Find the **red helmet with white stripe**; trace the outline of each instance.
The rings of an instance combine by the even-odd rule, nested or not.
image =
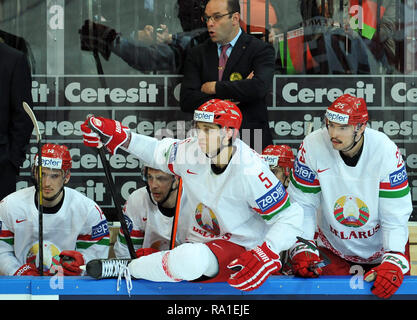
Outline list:
[[[328,121],[337,123],[342,124],[347,124],[351,125],[364,124],[368,121],[368,113],[366,103],[364,99],[355,97],[349,94],[344,94],[335,100],[332,104],[327,110],[325,116]]]
[[[291,148],[287,145],[268,145],[262,152],[262,156],[272,168],[278,166],[286,169],[285,172],[287,176],[289,174],[289,170],[293,168],[294,164],[295,158],[294,154]]]
[[[221,127],[233,128],[239,131],[242,121],[242,114],[239,108],[232,102],[219,99],[211,99],[200,106],[194,113],[194,121],[204,122],[217,124]]]
[[[72,165],[72,159],[69,151],[67,146],[48,143],[42,146],[42,167],[53,169],[61,169],[65,171],[71,169]],[[34,161],[36,167],[38,164],[38,155],[36,155]]]

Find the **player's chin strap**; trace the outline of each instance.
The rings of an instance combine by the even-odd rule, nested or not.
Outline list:
[[[48,198],[47,199],[44,195],[43,198],[44,200],[49,201],[53,201],[58,198],[59,195],[63,192],[64,188],[64,184],[63,184],[59,191],[52,197]],[[32,170],[31,179],[31,180],[35,187],[36,195],[39,191],[39,186],[36,179],[35,178],[34,174],[34,170]],[[65,180],[65,175],[64,178]]]
[[[221,144],[217,151],[215,155],[211,156],[206,153],[205,152],[206,157],[212,160],[218,156],[221,152],[224,149],[232,145],[229,141],[229,144],[225,145],[222,143]],[[225,128],[222,128],[221,131],[222,132],[220,138],[220,139],[222,142],[225,137],[226,135],[226,131]],[[228,140],[231,141],[233,140]]]
[[[348,152],[354,148],[361,140],[363,137],[363,133],[362,135],[356,142],[356,139],[357,135],[360,128],[362,124],[358,124],[354,132],[353,139],[353,143],[347,148],[343,150],[340,151],[344,152]]]
[[[168,199],[173,191],[177,190],[178,188],[178,186],[174,188],[173,189],[173,185],[175,181],[175,177],[174,177],[170,187],[170,189],[168,193],[165,197],[159,204],[159,205],[163,205]],[[154,205],[158,205],[153,199],[151,193],[149,185],[147,181],[146,182],[146,189],[148,194],[151,201]]]

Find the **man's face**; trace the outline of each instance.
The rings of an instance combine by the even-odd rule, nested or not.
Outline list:
[[[226,44],[232,40],[236,35],[239,28],[239,20],[240,18],[238,13],[228,14],[229,10],[227,6],[227,0],[210,0],[207,5],[205,9],[204,15],[207,17],[213,17],[207,21],[207,25],[208,31],[212,41],[216,43],[222,44]]]
[[[289,180],[288,182],[287,176],[285,172],[286,169],[283,167],[276,166],[273,168],[271,168],[271,170],[278,179],[284,186],[284,187],[288,187]]]
[[[152,168],[147,168],[147,174],[146,178],[149,186],[150,191],[155,202],[159,203],[164,202],[171,189],[174,178],[174,176]]]
[[[52,169],[44,167],[42,169],[42,189],[43,199],[48,201],[48,200],[53,198],[62,188],[64,184],[68,182],[69,178],[69,175],[64,175],[64,171],[59,169]],[[38,174],[36,174],[36,181],[38,178]]]
[[[197,122],[196,124],[198,143],[200,147],[202,152],[210,156],[215,155],[220,147],[222,142],[221,129],[218,125],[209,123],[201,122]]]
[[[327,121],[327,125],[328,131],[332,145],[334,149],[339,151],[343,151],[351,147],[354,142],[354,125],[340,124],[333,122]]]

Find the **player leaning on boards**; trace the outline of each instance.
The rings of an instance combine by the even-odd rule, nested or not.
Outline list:
[[[166,138],[160,141],[154,138],[134,133],[117,121],[101,118],[90,118],[82,127],[85,145],[97,147],[101,140],[113,155],[120,146],[152,167],[181,176],[185,193],[187,197],[186,207],[181,207],[179,223],[188,228],[183,236],[186,242],[171,250],[159,252],[133,260],[128,266],[130,272],[133,277],[155,281],[173,282],[183,280],[209,282],[217,282],[226,281],[235,288],[242,290],[252,290],[263,284],[270,274],[281,268],[279,253],[293,245],[301,232],[302,210],[300,206],[290,202],[286,190],[270,170],[265,161],[237,137],[242,118],[239,108],[233,103],[217,99],[212,99],[200,106],[194,113],[195,125],[195,135],[189,139],[177,140]],[[92,127],[94,131],[90,130],[87,125]]]
[[[137,257],[144,256],[159,251],[169,249],[172,235],[172,225],[176,209],[177,197],[179,185],[179,177],[161,171],[144,165],[142,173],[146,186],[138,189],[131,193],[126,202],[123,209],[124,216],[130,226],[129,230]],[[114,248],[115,254],[117,258],[126,258],[130,257],[123,232],[120,231],[117,238]],[[185,201],[185,195],[182,195],[181,204]]]
[[[44,260],[43,269],[45,275],[60,274],[60,267],[62,267],[63,275],[81,275],[80,267],[92,259],[108,257],[109,238],[106,218],[97,204],[79,192],[64,186],[69,182],[72,160],[68,149],[65,145],[45,144],[42,148],[42,180],[44,235],[43,244]],[[36,155],[32,171],[32,177],[35,181],[35,186],[25,188],[17,191],[4,198],[0,203],[0,273],[7,275],[25,275],[36,276],[40,274],[37,266],[39,248],[37,231],[38,227],[37,191],[38,164]]]
[[[368,115],[365,100],[345,94],[335,100],[327,110],[325,116],[326,126],[308,135],[300,146],[288,190],[290,196],[304,208],[303,238],[313,241],[316,228],[318,228],[318,244],[333,262],[322,269],[309,270],[314,261],[320,260],[318,251],[296,242],[291,252],[293,271],[300,276],[313,277],[323,274],[328,275],[349,275],[350,267],[355,264],[361,265],[366,273],[363,278],[368,281],[375,281],[371,291],[380,298],[389,298],[402,283],[403,277],[409,270],[409,260],[404,256],[408,235],[408,222],[412,209],[412,205],[405,165],[398,147],[385,134],[367,127]],[[321,208],[316,215],[316,209]]]

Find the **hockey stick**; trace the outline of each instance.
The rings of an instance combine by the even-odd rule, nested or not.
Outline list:
[[[104,169],[107,182],[110,189],[111,193],[116,209],[118,219],[121,225],[121,228],[125,238],[130,255],[132,259],[136,259],[136,255],[131,237],[127,226],[126,221],[122,212],[122,207],[116,192],[116,188],[111,174],[110,166],[106,158],[105,153],[104,146],[101,142],[100,145],[97,149],[98,149],[98,153]],[[87,118],[91,117],[90,114]]]
[[[178,192],[177,195],[176,204],[176,208],[172,226],[170,246],[169,249],[172,250],[175,246],[176,235],[177,231],[178,221],[180,209],[182,194],[182,178],[179,178]]]
[[[39,128],[37,120],[32,110],[26,102],[23,102],[23,108],[30,118],[34,126],[37,141],[38,149],[38,242],[39,264],[38,269],[41,276],[43,276],[43,215],[43,205],[42,182],[42,142],[41,144],[42,137]]]

